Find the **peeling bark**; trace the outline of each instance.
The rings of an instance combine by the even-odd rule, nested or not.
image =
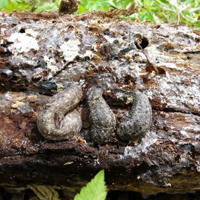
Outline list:
[[[103,17],[92,14],[59,17],[53,14],[36,15],[29,13],[14,13],[10,14],[0,13],[1,34],[0,53],[0,78],[1,82],[0,125],[0,185],[7,189],[19,187],[26,188],[35,187],[35,185],[46,185],[53,186],[59,190],[67,190],[76,191],[94,176],[101,169],[106,169],[106,182],[110,190],[124,190],[137,191],[149,194],[155,194],[159,192],[176,193],[194,192],[200,189],[200,153],[200,77],[199,50],[200,32],[184,26],[166,25],[156,25]],[[107,144],[98,148],[92,143],[89,133],[90,129],[89,110],[86,99],[87,90],[93,86],[97,86],[103,88],[103,96],[115,115],[117,124],[125,117],[132,104],[131,96],[134,91],[139,91],[148,96],[153,110],[152,126],[139,141],[125,142],[117,138],[114,134]],[[83,98],[79,104],[77,109],[81,115],[83,127],[80,134],[69,140],[54,142],[47,141],[42,137],[37,128],[36,123],[38,112],[48,99],[54,94],[74,83],[80,85],[83,90]]]

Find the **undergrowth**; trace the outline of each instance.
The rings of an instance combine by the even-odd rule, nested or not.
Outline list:
[[[106,198],[107,192],[107,188],[105,184],[104,177],[104,170],[101,170],[86,186],[81,189],[80,193],[75,196],[74,200],[105,200]]]

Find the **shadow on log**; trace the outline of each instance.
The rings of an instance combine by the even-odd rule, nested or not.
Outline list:
[[[38,188],[44,186],[49,187],[48,190],[76,193],[101,169],[105,169],[107,186],[110,190],[133,191],[149,194],[156,194],[162,192],[170,194],[177,193],[191,193],[199,190],[200,174],[200,82],[199,46],[200,38],[200,32],[184,26],[168,25],[156,25],[111,18],[90,14],[58,17],[50,13],[45,15],[36,15],[29,13],[0,13],[0,20],[1,27],[0,64],[1,96],[0,113],[0,185],[8,191],[22,191],[28,188],[37,193]],[[49,141],[44,139],[39,132],[36,123],[39,111],[53,95],[73,84],[78,85],[82,88],[83,95],[76,108],[81,117],[82,127],[80,133],[71,135],[70,139],[61,141]],[[124,141],[116,134],[116,130],[120,123],[128,117],[134,100],[132,94],[139,91],[149,99],[152,110],[152,117],[149,129],[137,140]],[[91,112],[87,100],[87,91],[94,86],[101,89],[104,101],[116,118],[116,125],[108,135],[104,144],[94,144],[91,135],[91,127],[95,120],[90,118]],[[61,126],[61,120],[55,114],[56,126]],[[98,126],[105,128],[107,124],[98,122]],[[102,110],[97,106],[95,113]],[[144,110],[141,106],[139,110]]]

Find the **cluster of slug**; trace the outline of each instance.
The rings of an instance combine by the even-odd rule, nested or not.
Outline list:
[[[133,99],[132,106],[130,110],[125,117],[126,118],[117,125],[115,116],[113,112],[108,105],[103,97],[103,91],[101,87],[92,86],[87,92],[87,100],[90,111],[90,135],[91,139],[95,144],[100,145],[104,144],[111,138],[113,133],[116,132],[118,138],[127,141],[138,139],[142,137],[150,128],[152,120],[152,109],[148,97],[137,90],[133,95]],[[79,134],[81,130],[82,126],[82,122],[81,117],[79,113],[76,109],[77,105],[81,101],[83,94],[81,87],[73,84],[69,87],[61,92],[54,95],[43,107],[39,113],[37,119],[37,125],[40,132],[46,140],[61,140],[68,139],[72,138],[75,134]]]

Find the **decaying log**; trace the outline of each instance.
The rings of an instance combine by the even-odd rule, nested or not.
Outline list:
[[[101,169],[105,169],[107,186],[111,190],[128,190],[151,194],[162,192],[171,193],[177,193],[194,192],[200,189],[200,74],[199,53],[200,31],[183,26],[169,25],[156,25],[119,19],[98,17],[94,14],[58,17],[51,14],[37,15],[29,13],[14,13],[10,14],[0,13],[1,30],[0,63],[1,97],[0,114],[0,185],[6,190],[31,188],[33,190],[44,185],[59,191],[77,191],[83,186]],[[153,112],[151,127],[138,141],[122,141],[115,133],[109,141],[99,147],[92,142],[90,136],[90,129],[89,110],[87,102],[87,90],[93,86],[101,87],[103,91],[103,97],[115,115],[117,125],[124,119],[132,104],[131,94],[135,91],[139,91],[149,97]],[[38,112],[51,96],[72,84],[77,84],[81,86],[83,91],[83,96],[77,108],[82,120],[82,132],[68,140],[60,141],[49,141],[44,139],[39,132],[36,123]]]

